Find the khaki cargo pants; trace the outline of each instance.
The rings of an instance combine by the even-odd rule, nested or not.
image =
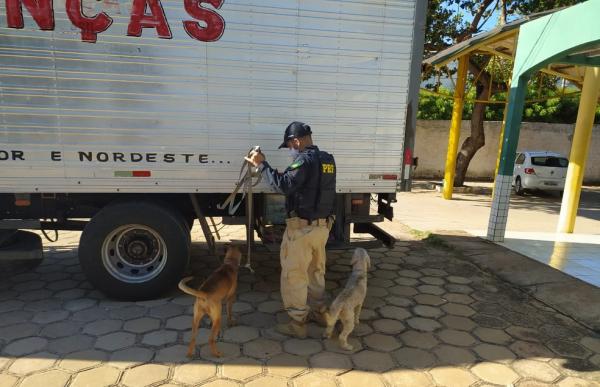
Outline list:
[[[325,306],[325,278],[326,252],[325,247],[333,221],[324,219],[315,220],[309,226],[306,220],[296,217],[285,220],[287,225],[282,241],[280,253],[281,269],[281,293],[284,307],[292,319],[301,322],[306,321],[310,309],[321,311]]]

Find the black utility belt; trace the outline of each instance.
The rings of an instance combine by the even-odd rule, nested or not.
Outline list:
[[[327,225],[328,222],[333,222],[335,218],[333,215],[328,216],[330,217],[324,218],[318,218],[312,219],[294,216],[288,216],[288,219],[297,219],[301,221],[306,223],[308,225]]]
[[[308,225],[316,224],[317,225],[322,225],[322,224],[326,225],[327,221],[327,218],[320,218],[314,219],[300,218],[301,220],[306,221]]]

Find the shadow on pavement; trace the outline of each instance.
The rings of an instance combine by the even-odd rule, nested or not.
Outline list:
[[[534,380],[552,383],[574,376],[590,384],[600,382],[600,335],[495,275],[490,274],[464,258],[500,254],[488,246],[468,248],[477,238],[456,236],[453,247],[422,241],[400,240],[394,249],[379,248],[369,251],[373,265],[369,278],[369,289],[361,316],[361,323],[352,334],[353,353],[341,350],[335,340],[321,340],[322,328],[311,323],[307,340],[290,339],[274,332],[273,325],[287,320],[279,295],[279,257],[260,246],[254,256],[255,274],[241,269],[235,313],[238,319],[238,326],[225,328],[218,346],[225,356],[219,359],[211,358],[206,345],[208,323],[203,321],[195,360],[186,359],[185,354],[190,335],[193,298],[175,290],[161,299],[142,302],[118,302],[107,299],[90,285],[81,271],[74,246],[54,244],[46,252],[47,260],[35,269],[18,274],[5,272],[0,283],[0,375],[21,380],[38,377],[48,370],[72,378],[100,370],[123,385],[139,377],[149,383],[168,381],[193,384],[208,380],[228,379],[249,382],[272,378],[282,381],[294,379],[294,383],[359,380],[369,384],[386,382],[393,385],[409,385],[411,380],[417,385],[446,384],[461,381],[472,383],[520,384]],[[327,287],[333,298],[344,285],[351,269],[349,262],[352,251],[328,252]],[[194,243],[190,272],[205,277],[220,264],[220,258],[208,255],[205,243]]]
[[[513,193],[510,199],[510,208],[514,209],[535,211],[539,211],[544,213],[558,215],[560,212],[562,200],[557,193],[540,191],[527,192],[524,196],[519,196]],[[594,189],[584,189],[581,194],[577,216],[600,221],[600,190]],[[479,203],[478,206],[483,207],[490,208],[491,204],[491,189],[485,197],[478,193],[463,193],[453,196],[453,200]]]

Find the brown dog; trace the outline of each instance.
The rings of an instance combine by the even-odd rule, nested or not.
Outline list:
[[[232,318],[232,306],[235,299],[235,294],[237,286],[237,278],[239,266],[241,258],[241,252],[239,246],[228,246],[225,256],[223,264],[215,271],[196,289],[186,285],[194,277],[187,277],[181,280],[178,285],[181,290],[186,293],[196,297],[194,307],[192,331],[191,341],[188,348],[187,356],[192,357],[194,353],[197,333],[202,318],[206,313],[211,319],[212,325],[209,343],[212,355],[219,358],[221,355],[216,346],[216,339],[220,332],[221,324],[222,306],[222,302],[226,300],[227,306],[227,310],[228,326],[232,326],[235,322]]]

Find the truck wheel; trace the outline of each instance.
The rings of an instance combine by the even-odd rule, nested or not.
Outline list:
[[[90,282],[109,297],[121,300],[138,300],[154,298],[174,286],[180,279],[189,261],[190,247],[190,234],[180,214],[165,207],[151,202],[123,202],[107,206],[97,213],[86,226],[81,236],[79,248],[79,258],[82,268]]]
[[[194,215],[184,214],[186,215],[182,215],[184,221],[186,226],[190,231],[190,233],[192,229],[196,218]]]

